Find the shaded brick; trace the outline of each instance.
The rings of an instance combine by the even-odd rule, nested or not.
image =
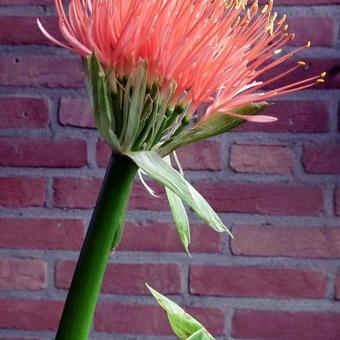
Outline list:
[[[233,228],[234,239],[230,241],[233,254],[237,255],[256,256],[278,256],[299,257],[322,258],[340,258],[340,228],[322,227],[298,227],[276,226],[255,226],[239,225]]]
[[[298,340],[306,339],[311,340],[338,340],[340,332],[340,313],[320,312],[299,312],[251,311],[236,310],[233,320],[232,335],[237,338],[257,339]]]
[[[335,290],[336,288],[335,296],[337,300],[340,300],[340,274],[338,274],[336,278],[336,279]]]
[[[85,86],[84,77],[80,59],[73,57],[54,57],[34,55],[4,55],[0,57],[0,81],[1,85],[18,86],[45,87],[50,88],[80,88]]]
[[[0,327],[2,328],[37,331],[38,330],[56,330],[57,328],[62,309],[63,303],[59,301],[43,300],[13,299],[6,299],[4,300],[0,300]]]
[[[278,121],[273,123],[263,124],[245,123],[233,131],[238,132],[256,132],[260,131],[272,133],[279,132],[304,133],[321,133],[329,131],[329,107],[327,102],[319,101],[311,102],[313,101],[277,101],[272,105],[266,109],[265,113],[277,117]]]
[[[95,329],[100,332],[106,332],[115,334],[148,335],[174,335],[171,330],[165,313],[159,306],[153,305],[129,305],[105,303],[98,305],[96,312],[95,323]],[[188,308],[187,311],[205,325],[209,331],[216,335],[222,335],[224,331],[224,314],[220,309],[212,308]],[[119,313],[115,312],[119,309]]]
[[[138,252],[142,251],[151,252],[182,252],[185,250],[179,240],[175,226],[170,224],[153,222],[127,222],[125,227],[122,241],[118,248],[119,251],[133,251]],[[216,232],[206,225],[191,225],[191,237],[192,241],[189,248],[192,253],[220,253],[222,249],[223,240],[229,236]],[[141,239],[140,235],[144,235]]]
[[[21,289],[34,290],[46,288],[47,280],[47,263],[41,260],[27,259],[23,259],[8,258],[0,260],[0,289]]]
[[[334,36],[335,28],[335,23],[333,18],[329,16],[311,16],[307,17],[294,16],[290,16],[287,22],[289,25],[289,31],[293,32],[297,35],[294,40],[289,43],[292,45],[297,46],[301,46],[305,45],[307,40],[311,41],[313,46],[318,46],[329,47],[333,45]],[[316,26],[319,29],[315,29]]]
[[[48,115],[49,113],[49,109],[48,100],[42,98],[8,97],[0,97],[0,128],[6,129],[13,128],[44,128],[48,127],[49,119]]]
[[[323,211],[323,195],[322,191],[319,187],[307,185],[267,184],[227,184],[219,182],[199,182],[194,185],[210,203],[216,211],[225,212],[254,213],[276,215],[295,215],[299,216],[308,215],[317,215]]]
[[[2,177],[0,180],[0,206],[8,208],[33,207],[40,207],[44,206],[46,198],[46,180],[42,178],[31,178],[9,177]]]
[[[37,219],[25,218],[21,219],[11,218],[0,219],[0,230],[1,234],[0,243],[0,248],[33,249],[78,249],[81,247],[84,236],[84,224],[83,220],[71,219]]]
[[[242,173],[252,173],[275,174],[282,175],[291,173],[293,169],[292,152],[287,145],[275,144],[260,144],[241,142],[243,143],[235,143],[231,146],[230,153],[230,166],[234,171]]]
[[[181,294],[181,269],[179,264],[159,264],[143,263],[141,264],[109,264],[106,270],[104,279],[101,291],[105,293],[136,295],[149,295],[149,292],[144,283],[147,282],[154,288],[161,291],[165,294]],[[69,288],[76,263],[72,261],[59,261],[56,267],[55,285],[59,288]]]
[[[92,111],[90,107],[89,98],[79,98],[63,97],[60,102],[59,115],[59,121],[62,125],[66,125],[78,127],[89,128],[94,128],[95,126],[94,116]]]
[[[303,148],[303,153],[302,162],[304,166],[306,172],[310,173],[319,174],[340,174],[340,145],[336,144],[306,144]]]
[[[0,43],[5,44],[33,44],[56,45],[45,37],[40,30],[37,24],[37,16],[0,16],[0,24],[2,28],[0,32]],[[49,32],[52,36],[61,41],[64,41],[59,29],[58,21],[57,17],[53,16],[48,17],[46,16],[40,16],[39,19],[43,25],[47,32]]]
[[[209,266],[192,266],[190,273],[190,293],[196,295],[220,296],[239,297],[258,297],[281,298],[321,298],[325,296],[327,275],[320,272],[297,269],[279,268],[244,267]]]
[[[86,141],[78,139],[64,139],[52,140],[48,138],[32,138],[0,137],[0,152],[2,156],[0,159],[0,165],[9,166],[34,167],[72,167],[77,168],[85,166],[87,162],[87,146]]]

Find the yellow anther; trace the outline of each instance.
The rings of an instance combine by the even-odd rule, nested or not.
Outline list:
[[[320,79],[320,78],[316,80],[316,83],[320,83],[320,84],[325,82],[325,80],[324,79]]]
[[[267,3],[263,8],[261,12],[263,14],[265,14],[267,11],[269,6],[268,5]]]
[[[321,78],[325,78],[327,74],[326,72],[322,72],[320,75]]]
[[[285,31],[287,31],[289,26],[290,25],[286,24],[283,29]]]
[[[271,12],[273,8],[273,0],[269,0],[268,6],[269,8],[269,12]]]
[[[311,41],[309,41],[306,43],[306,47],[309,48],[311,47]]]
[[[305,67],[307,65],[306,62],[302,61],[298,61],[297,64],[300,66]]]
[[[287,17],[286,15],[282,15],[284,16],[279,20],[277,24],[280,26],[286,21]]]

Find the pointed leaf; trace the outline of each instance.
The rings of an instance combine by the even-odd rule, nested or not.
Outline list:
[[[202,328],[193,334],[189,337],[188,336],[187,340],[214,340],[214,338],[206,329]]]
[[[120,151],[120,145],[118,139],[113,130],[115,124],[112,109],[112,101],[111,96],[108,95],[108,89],[106,76],[104,71],[95,54],[93,54],[87,58],[87,68],[86,66],[88,81],[88,90],[94,112],[96,125],[98,130],[105,139],[116,151]]]
[[[151,293],[160,305],[166,312],[172,329],[179,339],[189,339],[192,335],[197,334],[196,336],[200,335],[199,331],[203,329],[204,331],[203,333],[210,335],[201,323],[191,316],[175,303],[166,297],[155,290],[147,284],[146,285]],[[202,339],[202,340],[215,339],[211,337],[199,338],[200,337],[192,338],[197,340]]]
[[[199,216],[214,229],[219,232],[223,232],[226,231],[230,233],[227,227],[223,223],[218,216],[198,191],[189,183],[174,169],[154,151],[147,151],[145,152],[130,152],[126,154],[132,158],[137,165],[150,177],[154,179],[168,188],[193,209],[196,213]]]
[[[169,188],[165,188],[169,204],[176,227],[178,234],[183,245],[185,249],[190,257],[190,254],[188,248],[191,241],[189,221],[185,207],[181,199],[173,192]],[[163,158],[167,161],[171,167],[171,162],[170,157]]]

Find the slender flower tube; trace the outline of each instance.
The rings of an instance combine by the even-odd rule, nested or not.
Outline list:
[[[97,129],[112,148],[113,155],[82,250],[68,296],[57,336],[58,340],[85,340],[88,336],[101,283],[110,253],[118,244],[122,235],[123,221],[129,194],[134,177],[138,169],[164,185],[180,238],[187,252],[190,241],[190,231],[183,201],[188,204],[205,222],[218,232],[228,231],[223,223],[199,193],[171,165],[170,154],[179,147],[229,131],[245,121],[260,123],[274,122],[277,118],[258,114],[268,106],[267,100],[324,82],[325,73],[275,88],[275,83],[307,63],[300,61],[282,70],[287,61],[304,48],[310,48],[310,42],[285,54],[282,49],[295,37],[294,33],[289,33],[285,15],[281,18],[274,12],[272,0],[260,8],[256,0],[249,3],[243,0],[70,0],[67,13],[62,0],[54,0],[64,41],[58,41],[47,32],[38,19],[38,25],[45,36],[56,44],[78,54],[83,58]],[[199,115],[202,107],[206,109]]]

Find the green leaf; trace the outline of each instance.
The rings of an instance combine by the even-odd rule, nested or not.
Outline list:
[[[179,147],[212,137],[226,132],[231,130],[242,124],[245,121],[228,115],[223,112],[216,113],[204,123],[198,123],[192,127],[185,130],[180,134],[171,140],[160,147],[159,152],[161,156],[167,155]],[[257,103],[251,104],[241,108],[235,110],[232,112],[242,115],[256,115],[266,108],[269,104],[265,102]]]
[[[163,185],[170,190],[193,209],[196,213],[201,218],[214,229],[219,232],[224,232],[226,231],[231,234],[227,227],[223,223],[218,216],[198,191],[189,183],[174,169],[154,151],[146,151],[144,152],[130,152],[126,153],[147,175]]]
[[[146,285],[151,293],[160,305],[166,312],[172,329],[178,338],[182,340],[189,339],[193,339],[197,340],[201,339],[203,340],[214,339],[208,332],[201,323],[187,313],[179,306],[175,303],[166,297],[155,290],[147,284]],[[198,337],[201,334],[205,334],[210,337]],[[196,337],[192,338],[194,334]]]
[[[87,58],[87,67],[88,89],[95,117],[96,126],[98,130],[105,139],[112,147],[115,151],[120,151],[121,147],[118,139],[114,131],[115,123],[112,108],[112,101],[111,96],[108,95],[109,92],[107,84],[107,79],[104,70],[93,52],[93,54]]]
[[[173,218],[176,226],[177,232],[184,247],[190,257],[189,249],[188,248],[191,241],[189,221],[185,207],[181,199],[173,192],[169,188],[165,188],[170,208],[171,209]],[[171,167],[171,160],[169,156],[164,158],[168,163]]]
[[[203,328],[192,334],[189,338],[188,336],[187,340],[214,340],[214,338],[210,333],[206,331],[207,330]]]

